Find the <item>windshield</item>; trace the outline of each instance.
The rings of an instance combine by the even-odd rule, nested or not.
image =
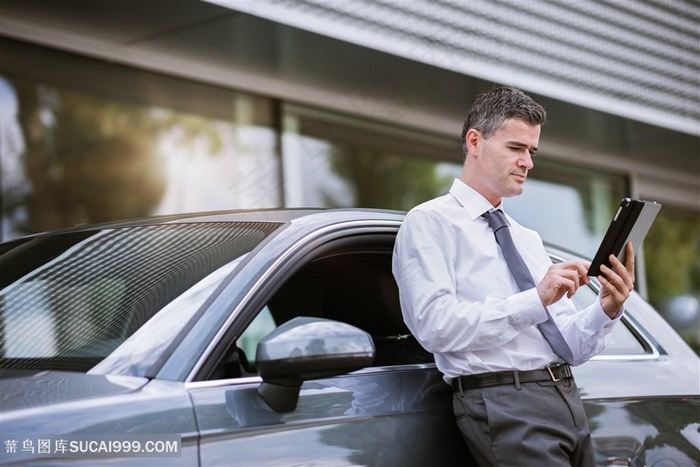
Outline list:
[[[109,355],[161,310],[172,315],[184,327],[182,316],[189,317],[205,300],[177,299],[198,288],[196,284],[207,283],[206,290],[212,291],[234,267],[238,258],[250,251],[281,224],[265,222],[172,224],[128,227],[108,230],[57,234],[0,244],[0,367],[17,369],[87,371]],[[189,304],[192,313],[183,313],[181,303]]]

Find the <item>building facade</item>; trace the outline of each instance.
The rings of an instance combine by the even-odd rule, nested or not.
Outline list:
[[[524,196],[506,201],[506,207],[522,224],[537,229],[545,239],[592,256],[621,198],[628,196],[657,200],[664,206],[640,257],[639,289],[656,302],[700,290],[700,4],[691,0],[430,1],[370,0],[333,1],[313,0],[161,0],[110,2],[73,2],[65,0],[0,1],[0,141],[2,241],[28,233],[90,222],[190,211],[288,206],[375,207],[405,210],[446,190],[461,169],[460,131],[469,104],[477,94],[500,84],[518,86],[547,107],[549,119]]]

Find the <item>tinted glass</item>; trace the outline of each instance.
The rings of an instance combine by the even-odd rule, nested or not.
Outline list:
[[[257,374],[256,363],[257,344],[278,326],[294,318],[302,316],[328,319],[346,323],[364,330],[371,335],[375,346],[375,358],[372,366],[377,367],[434,363],[433,356],[424,350],[406,327],[401,313],[397,287],[391,271],[392,243],[378,247],[376,238],[371,236],[364,238],[354,237],[351,249],[346,251],[340,250],[319,258],[315,258],[302,266],[292,277],[282,283],[274,282],[277,289],[230,350],[230,355],[218,367],[210,379],[229,378]]]
[[[4,368],[87,370],[108,355],[162,309],[166,308],[204,279],[251,250],[280,225],[273,223],[204,223],[158,225],[115,229],[83,233],[67,233],[4,245],[0,252],[0,275],[3,287],[0,293],[0,363]],[[205,298],[187,301],[195,310]],[[217,274],[216,281],[222,281],[226,274]],[[203,290],[213,290],[209,283]],[[170,310],[182,309],[171,305]]]

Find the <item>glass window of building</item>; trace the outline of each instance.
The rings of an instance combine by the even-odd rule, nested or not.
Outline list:
[[[332,207],[363,207],[407,210],[421,202],[446,192],[461,169],[459,138],[450,139],[344,116],[288,104],[284,110],[283,157],[285,204],[290,207],[307,206]]]
[[[522,195],[505,201],[505,206],[514,218],[523,225],[539,232],[543,240],[560,245],[580,254],[590,257],[594,255],[622,198],[629,195],[627,180],[625,176],[594,169],[581,167],[551,160],[538,155],[535,161],[535,167],[530,173]]]
[[[462,159],[458,127],[454,138],[434,136],[296,106],[285,106],[283,148],[285,194],[287,206],[372,207],[407,210],[423,201],[447,192],[454,179],[461,175]],[[628,191],[626,177],[553,161],[538,155],[535,169],[531,172],[523,195],[504,201],[509,213],[524,225],[540,232],[544,240],[559,244],[582,254],[592,256],[604,234],[616,207]]]
[[[279,168],[276,150],[277,133],[273,127],[272,101],[268,99],[39,48],[17,60],[10,59],[17,51],[9,41],[0,41],[0,50],[7,59],[0,62],[0,167],[0,204],[2,208],[2,241],[24,234],[81,224],[154,215],[208,210],[275,207],[280,205]]]

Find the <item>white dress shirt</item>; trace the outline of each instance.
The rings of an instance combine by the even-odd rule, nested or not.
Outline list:
[[[547,318],[536,288],[520,292],[487,221],[480,215],[494,208],[477,192],[457,179],[448,194],[419,205],[408,213],[398,234],[393,255],[393,272],[399,287],[401,306],[405,322],[418,341],[435,356],[436,365],[448,381],[456,376],[494,371],[539,369],[563,360],[555,354],[536,326]],[[578,311],[567,296],[548,307],[573,353],[576,366],[602,350],[608,342],[612,329],[622,312],[612,321],[603,311],[599,300],[584,310]],[[533,276],[535,283],[539,283],[552,263],[538,234],[521,226],[507,215],[513,240]]]

